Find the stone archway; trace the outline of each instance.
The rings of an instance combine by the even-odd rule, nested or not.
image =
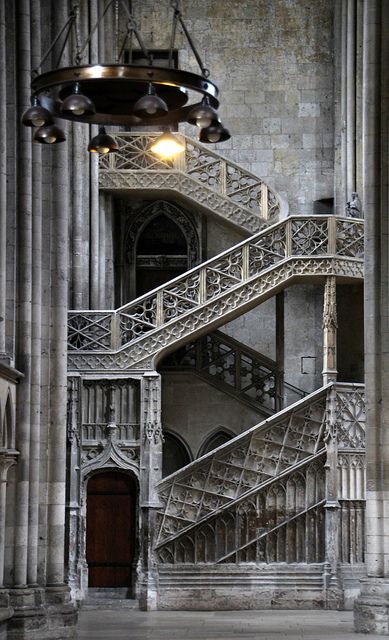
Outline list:
[[[189,214],[175,204],[165,201],[157,201],[142,209],[128,226],[124,238],[124,273],[122,273],[124,302],[139,296],[188,270],[199,263],[200,257],[200,248],[199,235],[194,223]]]

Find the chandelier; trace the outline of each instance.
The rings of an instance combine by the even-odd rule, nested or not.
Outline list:
[[[199,140],[205,143],[218,143],[230,138],[229,132],[223,125],[218,114],[218,88],[209,78],[209,71],[204,65],[185,24],[177,0],[172,0],[173,17],[171,35],[166,67],[155,66],[153,54],[146,46],[130,9],[123,0],[110,0],[82,44],[78,40],[78,6],[73,7],[65,24],[55,38],[32,75],[31,88],[31,107],[23,114],[22,121],[24,125],[37,128],[33,138],[36,143],[55,144],[65,141],[65,134],[57,120],[66,120],[99,125],[99,133],[89,142],[88,151],[95,153],[111,153],[118,149],[117,143],[105,130],[105,125],[124,126],[131,129],[147,126],[156,126],[166,131],[152,146],[156,153],[172,154],[178,151],[180,143],[169,131],[180,123],[187,122],[199,128]],[[127,19],[127,30],[114,63],[83,64],[83,57],[95,33],[108,10],[113,7],[123,9]],[[175,36],[179,25],[200,68],[200,74],[175,68],[174,63]],[[69,39],[72,32],[76,45],[74,66],[59,67]],[[41,74],[41,67],[56,47],[60,47],[60,55],[55,69]],[[133,58],[132,40],[136,38],[142,57],[142,64],[136,64]],[[122,61],[128,43],[130,43],[129,62]]]

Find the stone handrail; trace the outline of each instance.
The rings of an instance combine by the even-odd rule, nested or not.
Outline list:
[[[329,275],[363,279],[363,221],[331,216],[294,216],[281,221],[143,296],[114,311],[70,311],[68,317],[69,339],[69,368],[80,369],[94,367],[121,369],[154,357],[172,344],[179,345],[225,323],[285,287],[289,282],[302,277],[323,277]]]
[[[120,133],[114,137],[120,148],[116,153],[100,157],[99,166],[99,184],[101,189],[124,189],[151,190],[160,189],[177,191],[237,226],[251,233],[258,231],[269,221],[274,222],[287,213],[285,205],[281,205],[281,199],[264,181],[250,172],[193,139],[181,134],[175,134],[185,147],[185,151],[179,154],[173,159],[160,159],[150,149],[151,144],[161,134],[157,133]]]
[[[303,518],[307,512],[316,510],[327,501],[333,505],[337,501],[363,501],[365,496],[364,475],[365,404],[363,385],[331,383],[162,480],[157,487],[163,509],[159,512],[157,548],[161,562],[195,562],[191,556],[206,562],[242,561],[241,552],[252,550],[246,561],[257,560],[258,542],[263,539],[292,522]],[[203,557],[205,547],[211,550],[208,557]],[[248,530],[242,537],[242,526]],[[299,558],[305,562],[313,560]]]
[[[174,352],[161,362],[160,372],[193,372],[217,388],[237,398],[255,409],[259,410],[266,415],[271,415],[285,406],[283,402],[285,388],[294,394],[295,400],[303,398],[307,393],[295,386],[284,382],[283,375],[275,361],[254,350],[223,332],[214,331],[194,342],[187,343],[183,348]]]

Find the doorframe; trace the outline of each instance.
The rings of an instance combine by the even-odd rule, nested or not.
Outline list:
[[[134,467],[128,469],[120,467],[114,464],[107,464],[101,467],[94,468],[83,475],[81,482],[81,492],[80,529],[81,533],[79,558],[81,566],[81,580],[84,593],[87,596],[89,587],[89,571],[86,556],[87,518],[87,488],[89,480],[92,476],[107,472],[113,472],[130,476],[133,480],[136,488],[134,518],[135,529],[134,542],[134,553],[131,572],[132,577],[128,595],[132,598],[136,598],[138,591],[137,577],[139,572],[140,554],[140,514],[139,503],[140,487],[138,470]]]

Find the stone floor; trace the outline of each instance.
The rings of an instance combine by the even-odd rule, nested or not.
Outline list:
[[[227,640],[281,640],[285,639],[296,640],[360,640],[364,638],[371,640],[383,637],[375,635],[365,636],[354,632],[352,622],[352,612],[318,611],[240,611],[195,612],[179,611],[142,612],[138,610],[100,610],[80,612],[79,640]]]

